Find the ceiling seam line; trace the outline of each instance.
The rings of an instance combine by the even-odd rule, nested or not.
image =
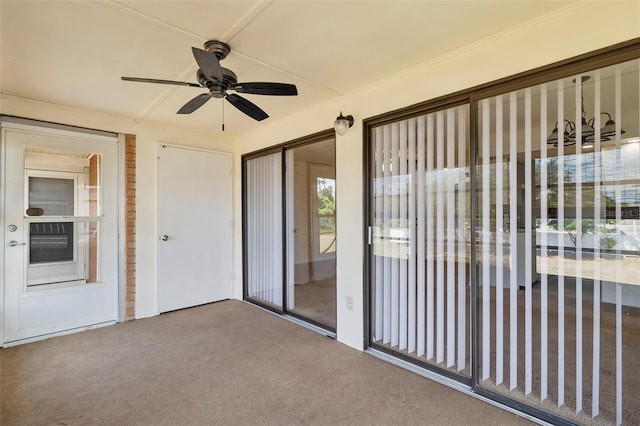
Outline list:
[[[290,76],[299,79],[340,96],[342,96],[344,93],[320,83],[303,77],[294,73],[287,71],[283,69],[264,62],[260,60],[232,49],[231,54],[236,54],[246,59],[258,64]],[[125,11],[161,25],[194,38],[198,39],[202,42],[207,41],[207,38],[172,25],[143,13],[130,8],[118,3],[114,0],[107,0],[106,4],[112,5]]]
[[[167,88],[139,114],[136,116],[136,120],[143,120],[155,110],[163,102],[180,87],[178,86],[172,86]],[[181,74],[181,80],[184,80],[188,78],[189,74],[193,74],[195,65],[191,65],[188,69]]]
[[[230,29],[225,32],[221,38],[221,41],[228,43],[261,14],[273,3],[273,0],[261,0],[252,8],[239,19]]]
[[[174,31],[179,32],[190,37],[197,39],[202,42],[207,41],[206,37],[200,35],[178,27],[156,18],[121,4],[114,0],[106,0],[105,4],[109,4],[126,12],[132,15],[135,15],[170,29]]]
[[[330,87],[318,82],[309,79],[301,76],[292,72],[288,71],[262,61],[240,52],[236,50],[232,50],[231,54],[235,54],[248,60],[255,62],[255,63],[271,69],[287,75],[291,77],[299,79],[307,83],[314,85],[327,91],[332,92],[340,96],[344,96],[344,93],[336,89]]]

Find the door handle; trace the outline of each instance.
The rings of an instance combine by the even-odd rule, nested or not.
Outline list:
[[[20,245],[26,245],[26,243],[19,243],[15,240],[12,240],[8,242],[8,246],[13,247]]]
[[[165,234],[166,235],[161,236],[160,239],[160,240],[164,241],[168,241],[170,238],[169,236]]]

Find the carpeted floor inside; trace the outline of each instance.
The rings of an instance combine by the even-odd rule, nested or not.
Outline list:
[[[170,313],[163,315],[0,350],[0,425],[70,425],[77,424],[108,425],[152,425],[215,424],[251,425],[262,424],[294,425],[301,424],[395,425],[404,424],[429,425],[513,425],[530,423],[512,414],[360,352],[241,301],[231,300]]]
[[[314,281],[307,283],[295,285],[295,307],[292,312],[334,329],[336,328],[336,279],[335,277],[322,280]]]

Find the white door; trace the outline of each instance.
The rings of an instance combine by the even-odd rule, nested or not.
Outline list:
[[[117,138],[3,123],[2,134],[2,228],[3,244],[1,252],[4,272],[2,279],[4,289],[1,343],[4,347],[54,334],[117,321],[118,270],[117,185]]]
[[[158,145],[157,199],[158,263],[158,305],[160,313],[230,298],[232,293],[232,205],[231,154]]]

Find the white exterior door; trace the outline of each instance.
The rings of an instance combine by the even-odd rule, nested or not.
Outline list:
[[[0,254],[3,260],[2,291],[3,312],[0,339],[3,347],[60,333],[117,321],[118,296],[117,138],[19,125],[12,123],[2,123],[2,230],[3,242]]]
[[[231,154],[160,145],[158,149],[157,202],[158,220],[157,224],[158,300],[159,312],[165,312],[230,298],[232,294],[232,203]]]

